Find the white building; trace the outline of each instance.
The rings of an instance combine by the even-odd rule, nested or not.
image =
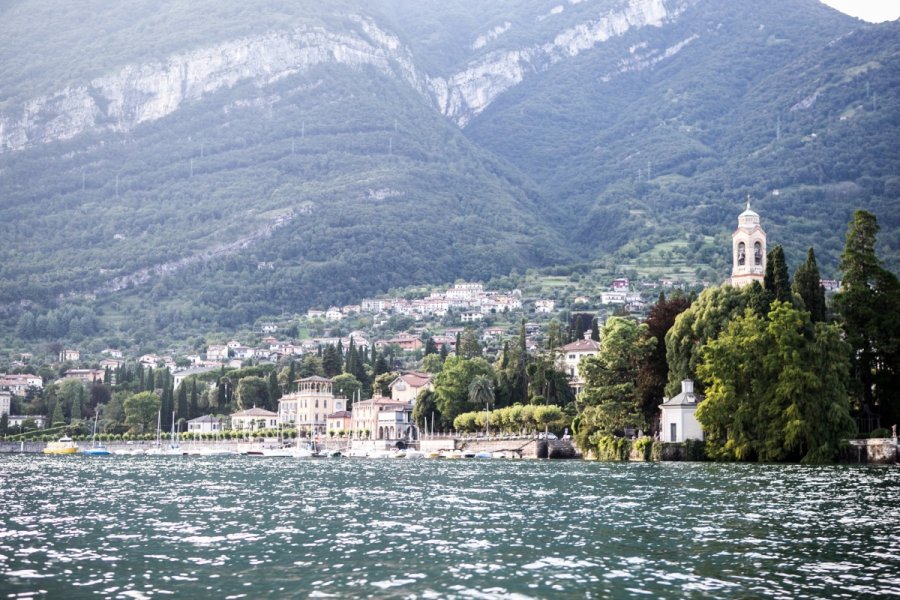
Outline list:
[[[206,353],[207,360],[214,361],[223,361],[228,359],[229,350],[226,345],[212,344],[208,346]]]
[[[704,436],[702,428],[695,416],[696,408],[703,398],[693,393],[693,380],[682,380],[682,392],[672,398],[665,398],[660,406],[661,412],[661,421],[660,440],[666,442],[682,442],[688,439],[703,440]]]
[[[235,430],[241,430],[252,431],[264,429],[277,429],[278,417],[277,413],[253,406],[253,408],[240,411],[231,415],[231,427]]]
[[[586,356],[595,356],[599,351],[600,347],[600,343],[589,338],[576,341],[561,347],[559,350],[559,355],[558,362],[560,367],[564,369],[570,380],[569,384],[573,389],[576,394],[581,392],[584,387],[584,382],[580,374],[578,366],[582,358]]]
[[[554,311],[555,305],[555,301],[551,299],[539,299],[535,301],[535,309],[537,313],[550,313]]]
[[[624,292],[601,292],[601,304],[606,305],[623,305],[626,303],[628,294]]]
[[[0,416],[4,415],[10,415],[11,405],[11,393],[3,391],[5,392],[0,392]]]
[[[220,433],[224,428],[224,418],[212,416],[213,415],[206,415],[187,421],[188,432],[207,433]]]

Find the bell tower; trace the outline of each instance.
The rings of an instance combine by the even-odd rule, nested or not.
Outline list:
[[[759,281],[761,285],[764,281],[766,261],[766,232],[761,228],[759,215],[751,209],[749,196],[748,194],[746,210],[739,215],[737,228],[732,235],[733,257],[732,275],[728,282],[735,287],[742,287],[750,284],[754,281]]]

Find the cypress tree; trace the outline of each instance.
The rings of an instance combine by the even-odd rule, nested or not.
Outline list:
[[[277,375],[274,369],[270,373],[268,379],[268,390],[270,401],[274,403],[275,402],[282,397],[281,389],[278,384],[278,380]]]
[[[85,394],[83,386],[79,386],[78,393],[72,402],[72,405],[70,409],[70,422],[82,419],[82,408],[84,404],[84,398]]]
[[[461,335],[458,331],[456,335],[455,348],[455,352],[456,356],[460,356],[461,354]]]
[[[191,416],[190,418],[195,418],[200,416],[198,392],[197,387],[196,378],[192,376],[191,381],[191,390],[189,398],[189,412]]]
[[[595,316],[592,320],[591,331],[591,340],[598,342],[600,341],[599,323],[599,319]],[[664,302],[664,294],[662,293],[660,294]]]
[[[341,373],[342,369],[342,361],[338,350],[333,344],[328,344],[323,351],[322,358],[322,364],[325,376],[331,378]]]
[[[65,420],[62,409],[62,401],[58,400],[55,404],[51,419],[51,425],[60,425],[65,424]]]
[[[793,291],[799,295],[803,301],[805,309],[810,313],[811,322],[823,322],[826,318],[825,290],[820,281],[820,276],[813,248],[809,247],[806,262],[799,265],[794,275]]]
[[[353,337],[351,336],[344,367],[344,372],[352,374],[356,371],[358,358]]]
[[[154,370],[152,367],[148,367],[148,371],[145,380],[145,391],[155,391],[156,387],[156,379]]]
[[[176,395],[175,409],[176,415],[176,420],[183,419],[189,419],[189,409],[186,385],[184,381],[178,388]],[[162,404],[166,404],[165,399]]]
[[[895,275],[883,267],[875,252],[876,237],[879,227],[874,214],[861,210],[855,212],[848,231],[840,265],[843,276],[841,291],[835,297],[835,308],[842,318],[847,342],[852,346],[852,362],[855,392],[859,403],[882,418],[881,426],[888,426],[900,421],[900,334],[900,319],[896,310],[900,303],[900,283]],[[868,431],[875,424],[865,423],[862,430]]]
[[[790,303],[792,298],[791,291],[791,286],[788,268],[784,254],[783,249],[780,245],[775,245],[767,256],[766,272],[764,278],[764,286],[772,299]]]
[[[584,339],[584,325],[583,320],[581,314],[574,314],[574,328],[573,341],[579,341]]]

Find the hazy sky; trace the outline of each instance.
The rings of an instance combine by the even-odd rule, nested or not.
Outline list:
[[[900,0],[820,0],[824,3],[843,12],[870,22],[878,22],[896,20],[900,15]]]

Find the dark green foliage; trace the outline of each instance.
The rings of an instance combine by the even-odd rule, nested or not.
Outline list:
[[[666,396],[674,396],[680,391],[681,381],[688,378],[695,382],[695,392],[702,394],[705,382],[697,372],[697,368],[701,361],[700,350],[705,344],[714,339],[724,330],[730,321],[743,313],[753,299],[759,299],[765,292],[758,286],[748,286],[742,290],[727,286],[715,287],[704,290],[688,309],[678,315],[666,336],[667,361],[669,369],[669,375]],[[764,302],[767,311],[763,315],[768,313],[768,302]]]
[[[783,249],[780,245],[776,245],[769,252],[767,256],[764,287],[772,301],[791,302],[791,285],[788,267],[785,258]]]
[[[337,348],[331,344],[327,344],[323,350],[321,362],[325,377],[331,378],[334,377],[342,372],[342,362],[340,354]]]
[[[837,457],[840,442],[854,432],[855,426],[851,418],[848,390],[849,348],[842,338],[839,326],[820,323],[812,325],[807,312],[795,309],[788,304],[776,301],[765,320],[748,309],[744,315],[733,320],[722,334],[702,348],[703,361],[697,372],[707,381],[706,398],[699,404],[696,415],[707,435],[707,448],[712,458],[730,460],[829,462]]]
[[[175,406],[176,420],[192,418],[190,416],[190,409],[187,392],[187,382],[182,382],[176,392]],[[165,406],[165,402],[163,402],[163,413],[169,414]]]
[[[847,341],[852,349],[853,391],[861,418],[873,414],[881,419],[881,425],[886,426],[900,422],[900,312],[900,283],[895,275],[883,267],[874,249],[879,226],[874,215],[865,211],[856,211],[848,229],[845,248],[840,262],[843,278],[841,292],[835,296],[835,308],[842,319]],[[867,419],[860,427],[865,431],[874,427]]]
[[[592,438],[593,445],[596,450],[598,460],[603,461],[628,461],[630,456],[632,442],[630,439],[608,435],[599,435]]]
[[[795,270],[793,285],[793,291],[800,296],[806,310],[810,312],[810,316],[812,323],[826,321],[826,308],[825,291],[820,282],[820,275],[816,261],[814,250],[811,246],[807,253],[807,259]]]
[[[651,433],[655,431],[655,427],[659,414],[659,407],[665,394],[665,388],[668,381],[669,366],[666,357],[666,335],[675,323],[675,318],[689,307],[689,300],[682,294],[674,294],[668,300],[661,292],[657,302],[650,310],[644,322],[647,326],[645,335],[655,341],[653,347],[646,359],[640,364],[636,379],[638,388],[639,408]]]
[[[457,355],[467,359],[472,358],[481,357],[483,353],[478,337],[478,331],[471,327],[466,327],[460,340],[458,336],[460,347]]]
[[[413,408],[413,420],[420,428],[422,432],[431,431],[433,423],[435,430],[440,430],[443,426],[444,421],[437,407],[437,397],[433,390],[424,389],[420,391]]]

